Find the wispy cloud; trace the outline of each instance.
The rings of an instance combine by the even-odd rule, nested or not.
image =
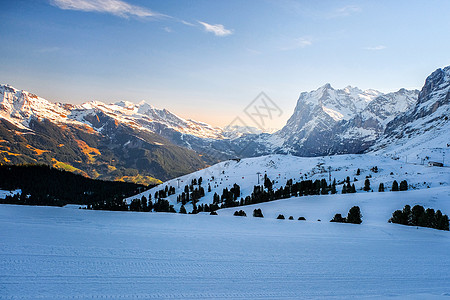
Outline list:
[[[63,10],[73,10],[87,12],[94,12],[105,13],[124,18],[134,17],[145,18],[163,18],[175,22],[179,22],[187,26],[195,27],[199,27],[199,25],[195,23],[191,23],[187,21],[153,11],[147,8],[130,4],[122,0],[48,0],[50,4]],[[209,24],[205,22],[198,21],[205,31],[210,32],[217,36],[227,36],[233,34],[233,31],[225,28],[223,24]],[[167,26],[162,28],[167,32],[170,33],[174,30]]]
[[[195,24],[188,22],[184,20],[178,20],[183,24],[189,26],[197,26]]]
[[[293,39],[288,46],[281,48],[281,50],[285,51],[297,49],[305,48],[309,46],[313,45],[313,39],[310,37],[302,37],[294,39]]]
[[[220,24],[214,24],[214,25],[199,21],[197,22],[202,25],[204,27],[205,31],[210,32],[217,36],[227,36],[232,34],[233,32],[234,31],[225,28],[224,25]]]
[[[383,45],[380,45],[376,46],[364,47],[363,49],[367,50],[376,51],[382,50],[386,49],[386,46]]]
[[[108,13],[117,16],[125,18],[132,16],[144,18],[149,17],[165,17],[165,15],[152,11],[146,8],[130,4],[124,1],[118,0],[50,0],[51,4],[61,9],[66,10],[75,10],[89,12],[93,12]]]
[[[329,16],[332,17],[345,17],[358,13],[362,11],[362,8],[358,6],[354,5],[349,5],[337,9]]]

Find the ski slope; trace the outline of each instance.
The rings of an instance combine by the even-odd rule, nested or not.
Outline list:
[[[404,204],[419,204],[441,210],[448,214],[450,210],[450,187],[443,186],[415,191],[298,197],[245,207],[248,217],[233,217],[233,209],[218,210],[219,216],[150,213],[93,211],[76,209],[72,206],[61,208],[0,205],[0,299],[290,299],[447,299],[450,295],[450,254],[450,233],[427,228],[418,228],[386,223],[393,210],[402,208]],[[328,222],[335,213],[346,214],[352,205],[360,205],[364,219],[361,225],[332,223]],[[275,220],[277,213],[306,217],[307,221]],[[261,208],[266,218],[252,218],[251,213],[256,206]]]
[[[399,183],[403,180],[407,180],[410,189],[420,189],[450,185],[450,168],[430,167],[416,163],[407,162],[407,158],[393,159],[391,155],[376,154],[346,155],[341,155],[321,157],[300,157],[289,155],[271,155],[259,157],[225,161],[199,171],[167,181],[143,193],[130,197],[127,201],[145,196],[154,200],[155,192],[170,186],[175,187],[175,194],[166,197],[178,212],[182,203],[177,203],[177,196],[183,192],[186,185],[190,184],[192,180],[202,177],[205,196],[199,199],[198,205],[212,203],[214,192],[221,196],[224,188],[230,189],[234,183],[239,184],[242,198],[250,195],[253,191],[253,187],[258,184],[262,185],[265,173],[273,181],[275,190],[286,185],[287,179],[293,179],[294,182],[309,179],[326,179],[328,183],[331,175],[331,182],[336,178],[338,194],[342,189],[342,184],[338,184],[350,176],[351,184],[355,184],[358,193],[367,193],[362,190],[366,177],[369,176],[371,187],[377,193],[380,182],[384,184],[386,190],[390,190],[394,179]],[[192,204],[188,202],[185,206],[188,212],[192,211]],[[370,171],[377,165],[378,172]],[[211,192],[208,192],[208,185],[211,185]],[[358,167],[361,175],[356,175]]]

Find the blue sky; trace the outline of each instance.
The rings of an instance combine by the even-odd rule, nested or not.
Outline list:
[[[303,1],[283,0],[207,1],[154,0],[16,0],[2,1],[0,34],[2,38],[0,49],[0,82],[33,92],[52,101],[79,103],[92,100],[111,102],[126,100],[133,102],[145,101],[159,108],[166,108],[182,117],[195,119],[219,126],[227,125],[237,116],[242,116],[245,108],[262,90],[283,110],[284,114],[266,126],[281,127],[292,112],[300,92],[312,90],[328,82],[337,89],[350,85],[365,89],[372,88],[387,92],[397,90],[402,87],[420,89],[427,75],[436,69],[450,64],[450,1]]]

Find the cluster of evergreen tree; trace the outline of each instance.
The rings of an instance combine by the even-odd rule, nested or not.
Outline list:
[[[105,201],[101,201],[90,204],[87,205],[87,209],[98,210],[120,211],[128,211],[129,207],[125,200],[121,199],[111,199],[113,200]]]
[[[258,217],[262,218],[264,217],[261,209],[254,209],[253,213],[253,217]]]
[[[147,198],[144,196],[142,196],[141,199],[133,199],[130,204],[129,206],[129,210],[131,211],[148,212],[152,211],[153,207],[153,204],[150,198],[148,201]],[[148,196],[151,198],[151,195]]]
[[[404,191],[408,190],[408,184],[406,180],[400,181],[400,187],[398,183],[395,179],[392,185],[392,191]]]
[[[360,209],[358,206],[353,206],[349,211],[347,217],[345,218],[340,214],[336,214],[330,222],[348,223],[357,224],[361,224],[362,222],[362,217]]]
[[[186,185],[183,192],[179,195],[177,197],[177,202],[181,202],[183,206],[184,205],[189,202],[192,201],[193,204],[197,203],[198,201],[201,197],[205,196],[205,192],[203,187],[201,186],[202,182],[202,177],[200,177],[197,182],[197,178],[192,180],[190,185]],[[209,189],[210,191],[210,186]]]
[[[279,214],[276,219],[285,220],[285,216],[283,214]],[[300,217],[296,220],[304,220],[302,221],[306,220],[306,218],[301,216],[302,217]],[[290,220],[294,220],[294,217],[293,216],[289,216],[288,220],[289,219]],[[318,221],[320,221],[319,219]]]
[[[173,207],[173,205],[170,205],[169,201],[164,199],[159,199],[156,201],[155,199],[155,202],[153,206],[153,210],[156,212],[169,212],[174,213],[176,212]]]
[[[435,211],[434,209],[430,208],[424,209],[424,207],[419,205],[415,205],[412,209],[408,204],[401,210],[397,210],[393,213],[391,218],[389,220],[390,223],[394,223],[411,226],[417,226],[433,228],[441,230],[449,231],[449,219],[447,215],[443,215],[440,210]]]
[[[67,204],[77,204],[84,205],[98,203],[108,203],[101,206],[104,207],[119,207],[123,206],[123,199],[144,191],[150,187],[131,183],[96,180],[87,178],[80,175],[60,170],[44,165],[0,165],[0,189],[5,190],[13,190],[20,189],[23,194],[0,199],[0,203],[31,205],[52,205],[63,206]]]
[[[318,180],[301,180],[303,181],[293,183],[292,179],[287,180],[286,185],[281,187],[277,190],[273,190],[273,182],[265,174],[264,178],[263,185],[254,186],[253,191],[250,196],[238,200],[240,193],[240,187],[236,183],[229,191],[226,187],[220,196],[216,192],[213,197],[213,204],[217,204],[219,208],[235,207],[239,206],[255,204],[293,197],[312,195],[318,195],[337,194],[335,179],[332,184],[328,184],[325,179]],[[343,193],[355,193],[356,191],[354,184],[350,186],[350,179],[348,176],[343,185]]]
[[[230,207],[234,207],[239,206],[241,205],[239,201],[237,200],[238,198],[241,194],[239,185],[235,183],[232,188],[231,187],[229,191],[228,188],[223,189],[222,194],[220,197],[217,193],[214,194],[213,199],[213,204],[217,205],[221,204],[220,208]]]
[[[56,196],[50,195],[34,194],[34,195],[22,193],[22,194],[18,193],[14,195],[7,195],[4,199],[0,199],[0,204],[7,204],[28,205],[51,206],[59,206],[61,207],[67,204],[67,202],[60,199]]]
[[[235,211],[234,214],[234,216],[242,216],[246,217],[247,216],[245,212],[246,211],[240,210],[239,211]]]
[[[356,193],[356,188],[354,184],[350,185],[350,177],[347,176],[343,183],[342,192],[342,194],[352,193]],[[334,180],[333,185],[335,185],[335,181]]]
[[[254,204],[298,196],[311,195],[324,195],[330,193],[336,193],[335,182],[331,185],[328,185],[325,179],[312,181],[313,180],[306,180],[294,183],[293,183],[292,179],[287,180],[286,185],[279,188],[278,190],[274,191],[272,187],[274,183],[268,178],[264,180],[264,186],[255,186],[251,195],[241,199],[240,201],[235,200],[226,202],[216,202],[223,199],[222,197],[214,196],[215,203],[222,203],[221,207],[230,207]]]
[[[207,204],[202,204],[198,206],[195,204],[193,204],[193,211],[190,213],[192,214],[196,214],[200,212],[212,212],[218,210],[220,207],[216,204],[213,203],[209,205]]]
[[[142,195],[141,199],[133,199],[130,204],[127,204],[125,200],[118,199],[114,199],[111,201],[102,201],[87,205],[87,209],[98,210],[125,211],[148,212],[170,212],[175,213],[173,205],[170,205],[169,201],[164,199],[156,199],[154,203],[149,199]],[[151,195],[148,196],[151,198]]]
[[[163,189],[159,190],[155,192],[154,197],[156,199],[166,198],[167,197],[171,195],[175,194],[175,188],[171,186],[167,186]]]

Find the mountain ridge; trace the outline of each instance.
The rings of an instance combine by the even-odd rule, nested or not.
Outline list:
[[[273,154],[291,154],[299,156],[317,156],[358,153],[378,151],[399,140],[409,132],[425,132],[412,127],[425,125],[416,120],[428,118],[428,128],[447,126],[445,120],[440,120],[437,113],[442,119],[448,112],[450,77],[450,67],[435,70],[427,79],[421,91],[402,89],[388,93],[383,93],[373,89],[364,90],[350,86],[336,90],[328,83],[313,91],[301,93],[293,113],[283,128],[271,134],[240,127],[215,127],[203,122],[182,118],[165,109],[159,109],[143,101],[138,104],[124,101],[108,104],[98,101],[92,101],[77,105],[50,102],[29,92],[16,89],[8,85],[0,85],[0,115],[1,123],[0,160],[6,163],[30,163],[43,161],[54,166],[68,164],[71,168],[94,178],[117,179],[129,180],[143,174],[165,180],[224,160]],[[122,164],[118,176],[113,175],[118,161]],[[182,168],[174,167],[181,162]],[[51,144],[48,148],[43,140]],[[418,123],[411,125],[415,119]]]

